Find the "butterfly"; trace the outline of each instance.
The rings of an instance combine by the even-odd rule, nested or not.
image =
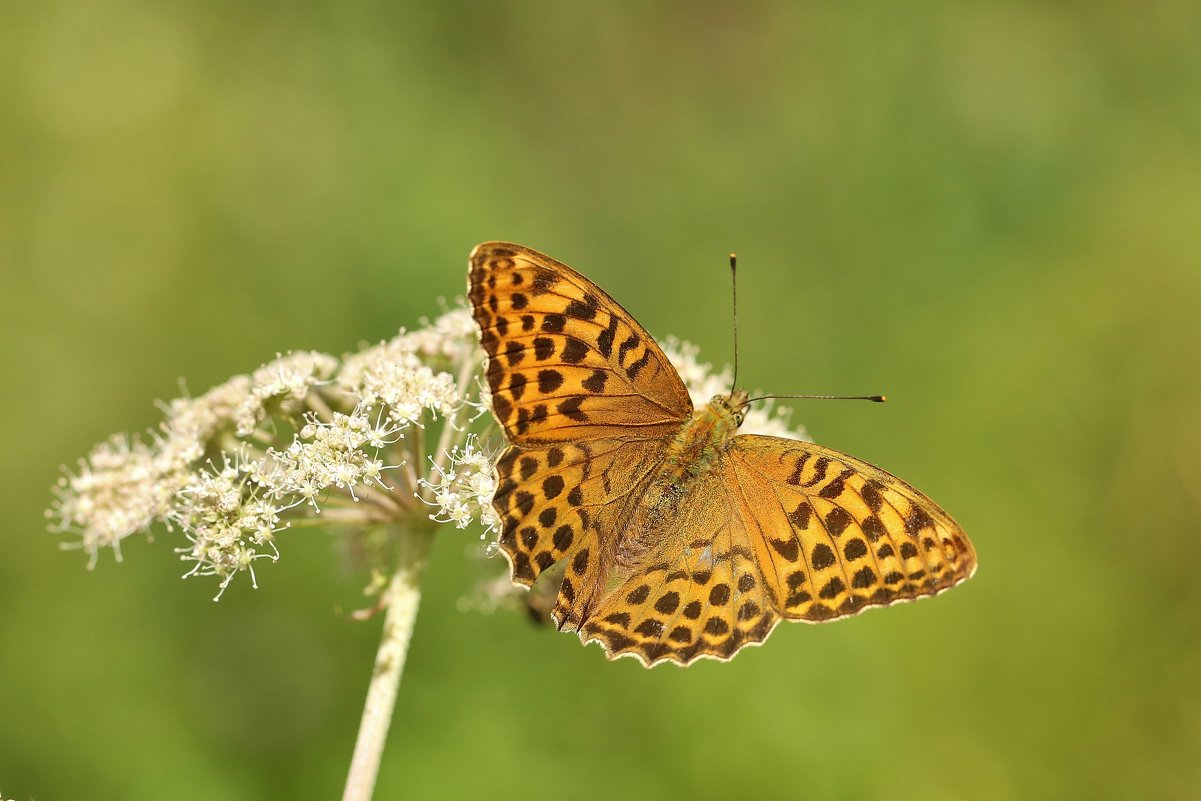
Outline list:
[[[648,332],[608,294],[569,266],[521,245],[488,241],[470,254],[468,291],[484,352],[492,410],[509,443],[498,459],[493,507],[500,521],[499,545],[508,560],[513,582],[528,587],[554,566],[563,573],[550,615],[562,630],[576,631],[584,643],[599,641],[609,658],[631,655],[647,666],[666,661],[686,665],[703,656],[727,661],[742,647],[763,642],[780,620],[829,621],[878,606],[934,595],[972,576],[976,552],[961,528],[932,500],[895,476],[849,455],[809,442],[737,433],[747,409],[748,393],[736,388],[696,409],[679,374]]]

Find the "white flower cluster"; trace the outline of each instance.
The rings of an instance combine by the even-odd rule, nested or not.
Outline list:
[[[400,465],[387,465],[375,455],[400,439],[401,427],[388,422],[380,414],[373,424],[361,407],[348,414],[334,412],[329,423],[322,422],[313,414],[308,415],[308,422],[284,451],[269,450],[270,460],[265,460],[256,480],[277,497],[298,496],[319,512],[318,499],[330,486],[347,491],[353,500],[359,500],[354,488],[376,485],[385,490],[391,489],[382,480],[383,471]]]
[[[80,534],[79,547],[89,554],[92,565],[100,548],[112,547],[120,559],[120,542],[126,537],[146,529],[156,521],[165,520],[171,511],[177,491],[187,483],[188,472],[179,469],[175,458],[137,439],[122,435],[116,435],[96,446],[88,458],[80,461],[76,472],[65,474],[54,487],[57,500],[51,511],[59,530],[73,530]]]
[[[175,549],[184,561],[196,562],[186,575],[217,576],[222,579],[218,598],[238,571],[248,570],[256,587],[252,564],[256,558],[279,559],[273,535],[291,524],[280,524],[282,514],[303,503],[320,514],[319,500],[333,487],[357,502],[365,491],[378,487],[386,491],[391,489],[383,480],[383,471],[400,465],[386,465],[379,454],[400,439],[400,429],[379,416],[374,424],[360,407],[348,414],[333,412],[331,422],[321,422],[315,413],[306,414],[307,422],[284,450],[268,449],[265,455],[246,457],[246,448],[232,458],[226,453],[221,469],[210,466],[192,474],[171,511],[171,520],[179,524],[192,547]],[[360,523],[387,522],[391,510],[376,503],[356,510],[354,517]],[[258,549],[264,546],[271,550],[266,554]]]
[[[171,519],[179,524],[192,546],[174,549],[183,560],[196,563],[185,576],[216,576],[221,578],[218,599],[235,575],[244,570],[250,573],[253,586],[258,587],[252,566],[255,560],[265,557],[275,562],[279,555],[274,543],[274,534],[288,525],[280,523],[280,515],[300,501],[285,505],[271,499],[272,492],[257,485],[255,463],[227,459],[221,468],[204,470],[191,475],[189,482],[179,493],[179,498],[171,512]]]
[[[337,378],[337,386],[358,399],[366,408],[387,407],[389,414],[398,425],[407,425],[416,422],[427,409],[447,416],[456,409],[461,400],[454,375],[444,372],[438,372],[423,362],[417,353],[418,343],[412,334],[402,335],[347,358]]]
[[[87,458],[79,460],[76,472],[65,471],[54,490],[58,500],[47,514],[58,521],[52,527],[57,531],[79,533],[80,541],[67,547],[81,547],[89,556],[89,566],[94,566],[100,548],[111,547],[120,559],[120,542],[126,537],[145,530],[157,522],[171,522],[177,494],[191,481],[193,465],[204,457],[207,443],[230,426],[252,397],[255,387],[250,376],[238,375],[197,398],[179,398],[162,405],[167,417],[158,430],[149,432],[150,445],[135,436],[118,434],[94,448]]]
[[[699,347],[671,336],[664,340],[664,352],[677,370],[689,391],[694,406],[701,407],[717,395],[724,395],[730,392],[733,380],[732,369],[727,365],[715,372],[711,364],[699,362]],[[756,402],[747,411],[739,433],[766,435],[805,441],[812,441],[803,426],[790,424],[792,410],[786,407],[776,408],[774,398]]]
[[[430,516],[434,521],[452,523],[462,530],[477,518],[484,529],[481,539],[498,529],[499,520],[491,504],[496,488],[495,456],[480,448],[476,437],[470,434],[464,445],[453,448],[449,455],[448,465],[444,467],[435,464],[430,478],[421,480],[422,487],[426,489],[430,505],[438,507],[438,511]]]
[[[469,312],[457,307],[421,328],[342,358],[314,352],[284,354],[248,375],[238,375],[197,398],[181,398],[163,404],[166,420],[145,438],[116,436],[98,446],[59,482],[51,510],[52,530],[79,536],[69,547],[83,548],[93,566],[100,549],[111,546],[119,557],[121,540],[158,524],[181,531],[190,544],[176,549],[182,559],[194,563],[187,575],[218,576],[222,593],[235,574],[251,571],[254,560],[277,559],[276,533],[294,524],[324,522],[361,527],[425,516],[418,496],[427,486],[411,466],[426,464],[423,436],[406,436],[439,416],[445,420],[441,452],[431,454],[437,477],[454,452],[485,473],[477,445],[463,445],[467,432],[455,423],[459,416],[479,409],[475,378],[481,365]],[[469,475],[471,467],[456,467],[460,475]]]

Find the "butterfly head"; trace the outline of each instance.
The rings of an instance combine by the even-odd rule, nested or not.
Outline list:
[[[735,434],[744,421],[748,398],[747,393],[741,390],[734,390],[727,394],[714,395],[702,408],[697,409],[673,440],[667,452],[667,460],[692,476],[697,476],[711,468],[720,450]]]
[[[740,389],[734,389],[728,394],[715,395],[709,402],[710,407],[718,418],[728,420],[735,429],[742,425],[748,405],[749,394],[745,391]]]

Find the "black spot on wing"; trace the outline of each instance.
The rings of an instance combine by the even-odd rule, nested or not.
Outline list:
[[[545,422],[548,414],[546,405],[540,403],[535,405],[530,415],[530,423],[536,425]]]
[[[628,353],[638,346],[641,340],[637,333],[631,333],[620,345],[618,349],[618,361],[619,365],[623,363]]]
[[[825,520],[826,527],[831,535],[837,536],[841,534],[853,521],[850,515],[845,510],[840,507],[834,507],[827,516]]]
[[[589,419],[586,413],[581,411],[580,407],[584,398],[583,396],[574,396],[565,400],[558,404],[558,409],[559,413],[576,422],[583,422]]]
[[[796,539],[785,540],[773,538],[769,540],[771,547],[785,559],[791,562],[796,561],[799,555],[799,544]]]
[[[810,453],[806,452],[796,462],[792,473],[786,481],[791,485],[798,486],[801,484],[801,477],[804,467],[811,455]]]
[[[618,326],[618,318],[611,314],[608,325],[605,330],[599,334],[597,344],[598,350],[607,358],[611,356],[615,337]]]
[[[564,487],[564,481],[562,477],[558,475],[552,475],[544,479],[542,486],[544,496],[548,499],[552,499],[558,496],[562,491]]]
[[[832,599],[845,590],[845,583],[838,577],[833,577],[819,590],[819,597],[827,600]]]
[[[650,589],[648,585],[644,584],[627,594],[626,602],[633,605],[639,605],[645,602],[648,598]]]
[[[527,382],[526,376],[521,373],[513,373],[510,379],[509,387],[509,391],[514,400],[520,400],[524,393]]]
[[[568,339],[564,345],[559,357],[565,362],[569,364],[577,364],[585,359],[588,352],[588,347],[581,341],[574,339]]]
[[[819,491],[819,496],[828,499],[836,499],[842,494],[845,488],[845,480],[854,474],[854,469],[848,468],[841,472],[838,476]]]
[[[564,382],[563,374],[557,370],[541,370],[538,374],[538,388],[540,393],[545,394],[551,394],[562,386]]]
[[[584,301],[576,300],[572,300],[568,305],[564,312],[567,316],[584,320],[592,320],[596,315],[599,309],[599,302],[597,298],[590,293],[584,293]]]
[[[641,370],[650,362],[651,352],[648,348],[640,358],[632,363],[626,368],[626,372],[631,380],[635,379]]]
[[[824,479],[827,471],[829,467],[830,461],[827,457],[819,457],[814,464],[815,474],[809,480],[804,482],[801,486],[808,487],[812,486]]]
[[[502,423],[507,422],[512,413],[513,408],[511,403],[505,396],[498,394],[493,394],[493,409],[497,417]]]
[[[844,557],[849,561],[853,561],[861,558],[867,555],[868,551],[866,544],[862,539],[854,538],[847,542],[843,549]]]
[[[537,471],[539,464],[537,460],[531,457],[523,457],[520,461],[520,473],[522,480],[528,480]]]
[[[828,545],[821,543],[814,548],[811,554],[811,563],[814,569],[821,570],[830,567],[836,563],[836,558],[833,551]]]
[[[553,544],[556,550],[563,552],[567,551],[574,539],[574,532],[571,526],[563,525],[558,528],[553,537]]]
[[[728,585],[722,583],[714,586],[710,591],[709,600],[710,604],[716,606],[723,606],[729,601],[730,595],[730,589]]]
[[[602,393],[609,375],[609,371],[602,369],[595,369],[589,377],[582,382],[582,386],[591,393],[598,394]]]
[[[789,520],[794,526],[800,530],[807,530],[811,519],[814,513],[812,508],[807,501],[802,501],[789,516]]]
[[[553,289],[560,278],[555,272],[548,268],[540,266],[535,269],[534,277],[532,283],[532,288],[535,294],[541,294]]]

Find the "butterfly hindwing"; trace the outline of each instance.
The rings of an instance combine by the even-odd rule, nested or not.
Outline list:
[[[654,473],[662,459],[662,444],[653,441],[613,439],[532,447],[509,446],[497,463],[498,486],[492,504],[501,522],[499,544],[510,562],[512,581],[529,587],[540,574],[561,559],[569,560],[553,614],[557,621],[567,622],[574,608],[584,606],[601,571],[600,562],[612,548],[612,539],[639,499],[638,488]]]
[[[739,648],[765,640],[779,620],[771,585],[763,580],[750,535],[717,474],[696,484],[680,505],[680,514],[653,534],[662,545],[605,598],[580,631],[583,642],[599,641],[610,658],[630,655],[649,666],[664,660],[686,665],[699,658],[729,659]]]
[[[852,457],[812,443],[762,436],[742,435],[731,438],[717,467],[703,480],[692,483],[678,514],[651,536],[662,546],[602,601],[581,632],[583,641],[599,640],[610,657],[632,655],[648,666],[666,660],[686,665],[700,657],[728,659],[741,647],[764,641],[780,619],[822,622],[852,615],[864,609],[936,594],[968,578],[975,569],[975,552],[963,532],[933,501],[893,475]]]
[[[544,255],[516,244],[493,242],[480,245],[470,254],[469,295],[488,361],[487,375],[493,410],[511,442],[520,445],[619,437],[630,439],[661,439],[676,432],[693,411],[689,395],[676,371],[650,335],[604,291],[572,269]]]
[[[772,587],[781,617],[816,622],[847,616],[866,608],[936,594],[972,576],[976,563],[975,552],[963,531],[941,508],[921,492],[887,472],[845,454],[811,443],[763,436],[739,435],[730,441],[723,464],[728,487],[757,550],[756,557],[765,581]]]

